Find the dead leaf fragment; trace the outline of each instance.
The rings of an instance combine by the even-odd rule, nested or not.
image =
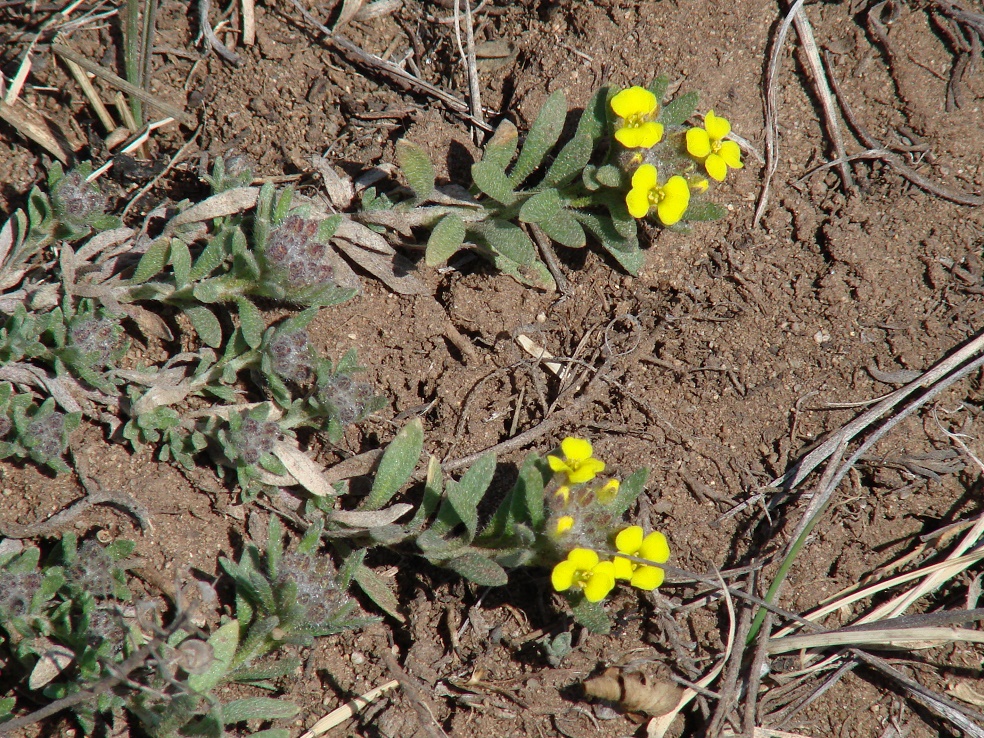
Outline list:
[[[608,701],[629,712],[644,713],[651,716],[664,715],[673,709],[682,695],[682,690],[671,682],[660,680],[650,680],[643,674],[636,672],[627,672],[612,666],[600,675],[586,680],[583,685],[586,696]]]

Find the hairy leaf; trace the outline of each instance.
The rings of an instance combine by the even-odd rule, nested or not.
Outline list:
[[[409,185],[415,196],[415,205],[426,201],[434,190],[435,182],[435,174],[433,166],[426,152],[419,146],[405,139],[400,139],[396,145],[396,155],[398,163],[406,178]]]
[[[396,596],[383,579],[371,569],[361,564],[355,571],[354,580],[361,590],[382,610],[399,622],[405,622],[405,618],[399,611],[399,603]]]
[[[473,551],[469,551],[448,561],[446,566],[471,581],[482,586],[502,586],[508,583],[508,575],[502,567],[487,557]]]
[[[213,348],[219,348],[222,344],[222,328],[215,314],[208,308],[202,305],[190,305],[183,308],[196,332],[204,343]]]
[[[155,241],[142,256],[130,281],[134,284],[141,284],[149,280],[156,275],[163,269],[167,262],[170,251],[170,244],[168,239],[162,238]]]
[[[542,183],[543,186],[561,186],[570,182],[581,172],[588,163],[594,148],[594,140],[586,133],[578,133],[562,148],[548,170]]]
[[[191,689],[201,694],[205,694],[209,692],[222,681],[228,670],[236,651],[239,641],[240,621],[232,620],[219,627],[209,638],[208,643],[212,648],[214,661],[205,673],[188,676],[188,684]]]
[[[513,205],[517,198],[513,183],[497,165],[484,160],[474,164],[471,169],[472,178],[476,186],[485,194],[505,206]]]
[[[466,232],[464,221],[455,213],[449,213],[436,224],[428,239],[425,255],[425,261],[430,266],[435,266],[444,262],[459,250],[463,244]]]
[[[546,101],[531,128],[509,177],[514,186],[519,186],[541,165],[545,157],[557,142],[565,124],[567,109],[566,95],[562,89],[558,89]]]
[[[667,126],[680,125],[684,124],[694,113],[699,99],[697,92],[689,92],[676,98],[664,107],[663,107],[658,116],[658,121]]]
[[[228,725],[248,720],[269,720],[290,718],[295,716],[300,710],[298,706],[290,702],[273,698],[253,697],[230,701],[222,705],[222,712],[223,722]]]
[[[187,245],[181,239],[173,238],[170,243],[170,261],[177,288],[181,288],[188,284],[191,270],[192,262],[191,255]]]
[[[553,216],[540,222],[539,227],[554,241],[570,248],[583,248],[586,244],[586,236],[584,230],[569,210],[565,208],[560,210]]]
[[[518,141],[518,132],[515,125],[507,120],[503,120],[485,146],[483,161],[498,168],[504,172],[510,163],[517,149]]]
[[[489,221],[473,225],[470,229],[481,242],[493,251],[504,256],[519,265],[530,265],[537,259],[536,248],[524,231],[516,225],[504,220],[495,219]]]
[[[378,510],[389,502],[392,498],[409,480],[420,458],[423,446],[423,430],[421,418],[417,418],[405,426],[389,444],[380,461],[370,493],[359,508],[363,510]]]
[[[251,301],[245,298],[240,298],[237,302],[241,330],[243,337],[250,348],[258,348],[261,344],[266,325],[261,313]]]
[[[563,204],[556,189],[551,188],[538,192],[528,199],[520,208],[518,217],[522,222],[531,223],[538,223],[553,217],[561,210]]]

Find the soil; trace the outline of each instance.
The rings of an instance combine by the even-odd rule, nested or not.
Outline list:
[[[354,348],[388,407],[348,433],[338,449],[313,438],[312,451],[324,466],[387,443],[408,416],[424,411],[427,451],[446,460],[477,452],[542,422],[558,381],[521,350],[514,338],[523,332],[552,353],[600,366],[604,351],[626,351],[587,409],[533,443],[500,457],[505,478],[530,451],[546,453],[571,433],[591,438],[598,456],[622,476],[645,464],[652,475],[632,520],[668,534],[675,566],[702,574],[760,563],[767,584],[815,482],[769,511],[760,502],[727,514],[781,474],[815,442],[894,388],[892,372],[926,369],[977,333],[984,317],[984,212],[924,192],[878,161],[855,161],[856,192],[846,195],[835,169],[810,173],[833,156],[799,42],[782,53],[777,96],[780,120],[779,166],[761,225],[752,220],[765,170],[754,154],[715,193],[730,215],[685,235],[647,229],[645,268],[633,278],[594,250],[557,252],[570,285],[566,295],[530,290],[474,261],[454,270],[416,269],[435,296],[398,296],[370,279],[359,298],[322,312],[310,332],[330,358]],[[394,656],[424,698],[397,689],[332,735],[433,736],[421,700],[447,735],[561,736],[646,734],[633,715],[582,700],[575,686],[600,666],[654,664],[660,672],[696,681],[722,653],[729,623],[725,604],[691,585],[667,585],[651,596],[625,589],[607,605],[618,626],[610,635],[592,635],[573,625],[541,570],[515,571],[508,588],[484,590],[412,558],[378,553],[369,562],[394,585],[405,619],[323,639],[301,653],[307,668],[279,685],[304,710],[286,725],[296,734],[336,706],[394,677]],[[322,154],[354,174],[394,162],[394,142],[405,136],[426,146],[443,177],[460,182],[475,151],[467,123],[437,102],[339,56],[286,3],[256,7],[256,45],[235,46],[239,67],[202,51],[193,14],[186,3],[161,3],[151,91],[201,120],[197,145],[133,210],[134,220],[160,202],[202,196],[198,157],[246,155],[260,178],[293,176],[300,192],[315,195],[311,158]],[[479,68],[482,100],[493,123],[507,116],[525,131],[549,93],[564,88],[572,106],[583,105],[597,86],[643,84],[664,73],[681,92],[693,90],[758,150],[764,150],[763,78],[782,12],[772,1],[538,2],[490,2],[475,12],[475,43],[506,42],[510,53]],[[923,456],[955,448],[945,431],[961,432],[978,455],[980,376],[974,375],[944,392],[931,408],[904,421],[873,449],[838,491],[833,505],[790,571],[778,603],[799,613],[915,549],[920,536],[981,514],[979,471],[971,461],[936,472]],[[956,57],[924,4],[895,3],[886,46],[872,34],[871,14],[891,14],[862,1],[806,5],[815,35],[859,120],[885,147],[913,146],[905,160],[932,181],[971,193],[984,191],[984,75],[964,76],[958,109],[947,108],[947,85]],[[103,428],[82,424],[72,446],[102,487],[131,493],[149,509],[154,530],[142,531],[123,512],[97,505],[73,524],[79,536],[127,537],[166,580],[188,570],[216,576],[218,556],[234,557],[269,513],[262,507],[237,505],[237,492],[204,468],[190,475],[106,439]],[[790,719],[758,724],[813,736],[940,735],[951,731],[875,673],[859,667]],[[391,14],[351,22],[341,31],[368,52],[412,61],[424,79],[465,99],[468,87],[454,37],[454,3],[406,0]],[[105,158],[99,127],[77,85],[42,42],[22,98],[96,159]],[[3,461],[0,465],[0,525],[35,522],[80,498],[78,479]],[[886,652],[911,677],[938,691],[962,682],[984,694],[981,648],[963,643],[943,648]],[[4,122],[0,127],[0,210],[8,215],[44,177],[49,158]],[[52,10],[7,2],[0,7],[3,70],[9,81],[29,32]],[[118,16],[80,26],[67,38],[79,53],[111,65],[121,52]],[[166,162],[193,134],[173,124],[158,130],[149,145],[150,164]],[[971,574],[918,604],[918,611],[966,607]],[[538,638],[572,630],[575,648],[558,666],[550,666]],[[693,707],[673,730],[699,734],[707,716]],[[73,735],[68,718],[28,731],[25,735]],[[138,172],[113,186],[122,199],[153,176]],[[771,675],[796,671],[796,658],[774,657]],[[466,357],[448,338],[450,324],[473,346]],[[869,606],[860,603],[825,622],[833,627]]]

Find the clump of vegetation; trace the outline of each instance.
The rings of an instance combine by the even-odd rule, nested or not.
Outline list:
[[[709,180],[723,181],[728,169],[742,167],[740,147],[729,136],[729,121],[708,111],[702,127],[687,126],[697,104],[697,93],[687,93],[662,106],[669,80],[661,76],[649,88],[601,89],[587,102],[572,137],[561,143],[569,109],[562,89],[549,96],[520,148],[518,130],[505,120],[485,146],[483,158],[471,167],[471,190],[436,188],[434,170],[422,148],[405,139],[398,144],[397,155],[413,197],[396,202],[367,191],[358,219],[408,235],[412,228],[427,228],[426,262],[439,265],[466,246],[485,257],[500,270],[527,284],[553,288],[554,280],[536,248],[546,240],[571,248],[585,248],[590,236],[629,273],[636,274],[645,259],[639,245],[637,220],[651,218],[670,230],[687,231],[691,222],[722,218],[724,209],[706,198]]]
[[[36,189],[31,195],[27,214],[18,211],[0,232],[0,282],[6,289],[0,309],[7,315],[0,328],[0,457],[29,458],[60,473],[68,469],[63,457],[71,433],[84,417],[107,424],[111,432],[137,446],[156,445],[159,459],[193,467],[196,456],[208,452],[222,469],[233,469],[248,500],[268,483],[293,484],[282,457],[300,452],[293,439],[299,428],[323,431],[336,443],[347,425],[358,422],[382,405],[370,386],[353,378],[361,370],[353,353],[334,364],[316,352],[305,330],[319,309],[350,299],[357,290],[337,285],[328,244],[342,217],[315,217],[308,206],[294,206],[290,190],[245,188],[251,177],[248,169],[231,174],[219,159],[209,179],[214,195],[200,204],[178,203],[158,238],[150,240],[104,213],[108,200],[86,180],[88,165],[66,174],[53,166],[48,182],[50,197]],[[186,350],[172,350],[164,361],[131,364],[125,359],[133,339],[176,348],[179,337]],[[307,309],[276,325],[268,325],[255,301],[268,299]],[[180,337],[176,315],[184,315],[193,332]],[[50,249],[58,249],[58,261],[43,263]],[[244,402],[248,385],[261,402]]]
[[[355,569],[350,565],[337,572],[326,555],[319,552],[321,527],[313,526],[292,552],[283,551],[283,529],[273,520],[265,553],[249,545],[238,562],[220,561],[235,583],[235,618],[224,617],[208,638],[190,623],[196,612],[181,592],[171,619],[166,625],[154,601],[133,597],[126,568],[135,544],[122,539],[104,547],[94,540],[81,543],[68,533],[45,563],[34,546],[0,553],[0,645],[9,661],[5,673],[14,678],[19,670],[30,690],[39,690],[51,703],[45,714],[69,708],[87,735],[126,712],[136,719],[149,736],[168,737],[182,735],[225,736],[225,726],[252,719],[271,720],[294,717],[300,708],[283,698],[251,697],[222,702],[216,693],[220,686],[239,682],[276,690],[276,681],[299,668],[299,659],[279,653],[287,646],[309,645],[314,637],[362,626],[371,620],[357,615],[355,603],[345,594]],[[35,714],[11,720],[15,698],[0,699],[0,720],[7,716],[6,730],[34,722]],[[216,595],[207,585],[199,585],[199,601],[214,608]],[[264,734],[268,738],[287,738],[288,730],[276,729]]]

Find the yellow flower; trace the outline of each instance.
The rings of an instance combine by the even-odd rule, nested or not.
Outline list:
[[[704,117],[704,128],[695,127],[686,132],[687,152],[703,162],[708,175],[719,182],[725,179],[728,168],[739,169],[743,167],[740,147],[736,142],[724,139],[730,133],[731,127],[727,119],[716,116],[711,109]]]
[[[652,164],[644,164],[637,168],[632,178],[632,188],[626,196],[626,203],[629,213],[635,218],[644,218],[654,206],[660,221],[665,225],[669,226],[678,222],[689,207],[690,190],[685,178],[678,175],[671,176],[663,186],[658,183],[657,170]]]
[[[590,549],[576,548],[569,552],[567,559],[557,564],[551,573],[551,582],[554,589],[559,592],[566,591],[576,586],[583,590],[586,599],[591,602],[598,602],[604,599],[615,586],[615,567],[612,561],[600,561],[597,553]]]
[[[625,148],[651,148],[663,138],[664,125],[651,120],[658,110],[658,102],[654,94],[645,88],[634,86],[617,93],[611,100],[612,111],[622,120],[622,124],[614,133],[615,139]]]
[[[569,516],[562,516],[557,521],[555,532],[558,536],[573,528],[575,522],[573,517]]]
[[[593,450],[589,441],[571,437],[562,440],[561,449],[565,458],[548,455],[547,460],[550,467],[554,472],[566,474],[568,484],[581,484],[589,481],[605,469],[605,463],[592,456]],[[569,495],[569,489],[564,496],[566,502]]]
[[[567,485],[562,485],[556,490],[555,495],[563,500],[563,504],[565,505],[569,504],[570,498],[570,487]]]
[[[658,564],[668,561],[670,552],[667,540],[664,534],[655,531],[645,535],[641,526],[630,526],[619,532],[615,539],[615,546],[619,553],[643,559]],[[662,568],[637,563],[627,558],[616,556],[613,561],[616,579],[629,581],[632,586],[645,590],[653,590],[663,583],[665,574]]]

